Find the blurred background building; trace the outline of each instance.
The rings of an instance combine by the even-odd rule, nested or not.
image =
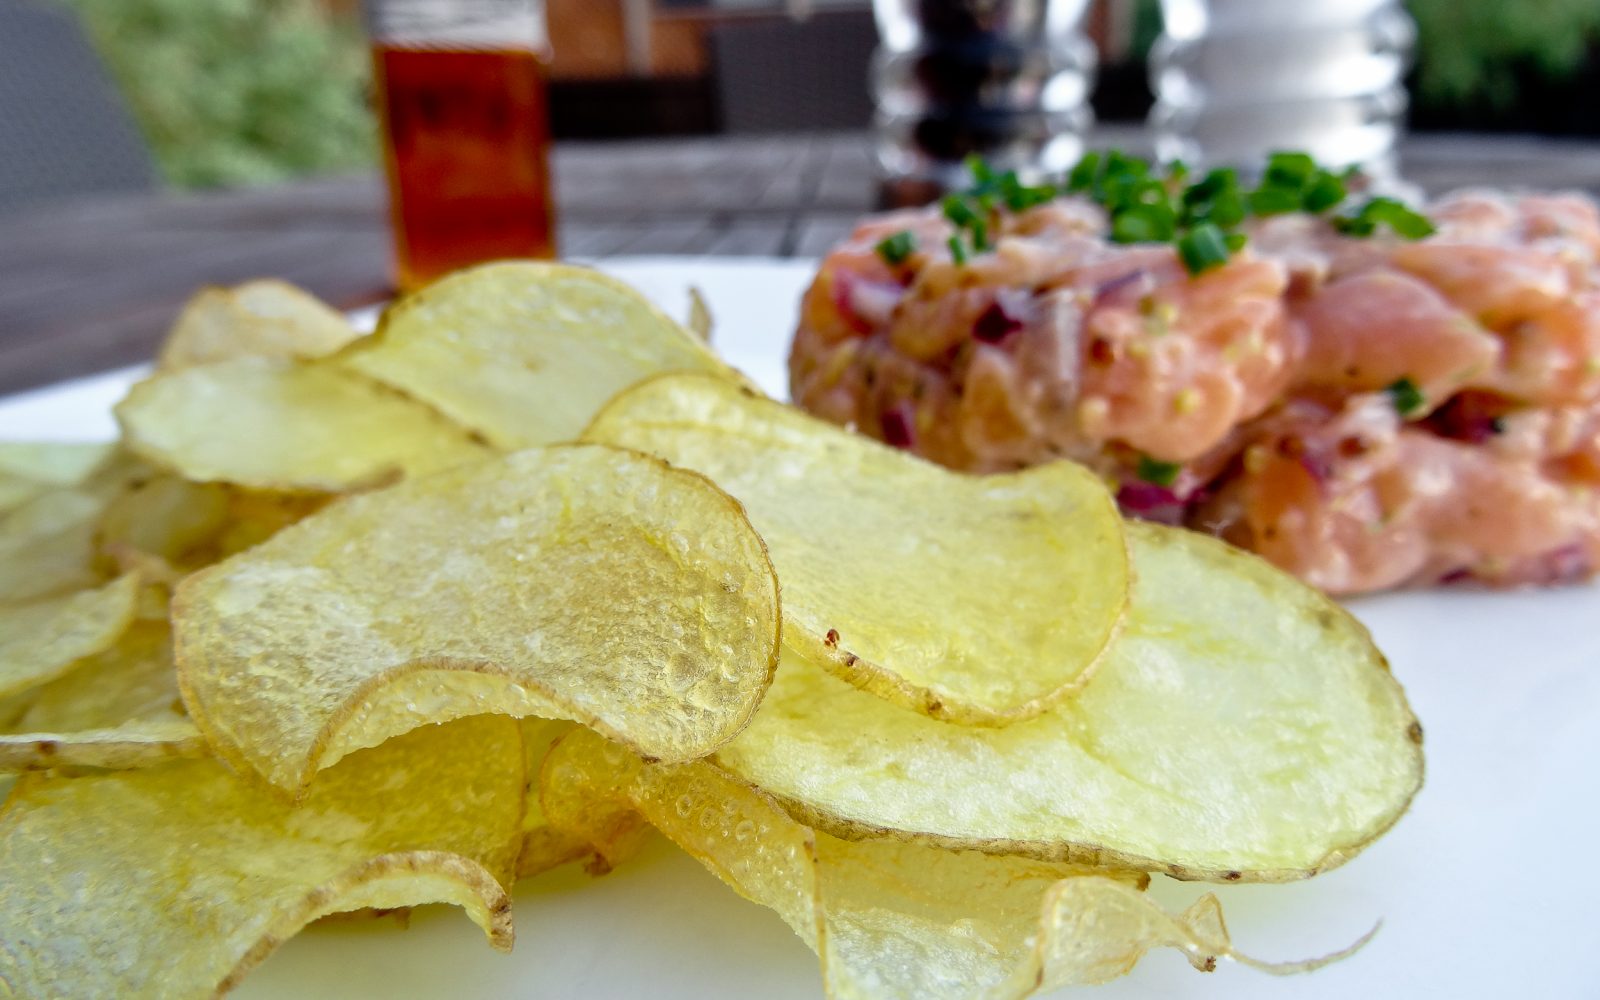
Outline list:
[[[364,167],[375,160],[376,144],[369,99],[369,67],[356,0],[28,0],[35,5],[58,3],[75,12],[125,100],[164,181],[178,187],[238,185]],[[876,36],[868,0],[549,0],[552,122],[556,136],[593,138],[865,128],[871,117],[866,75]],[[1419,28],[1410,117],[1412,128],[1597,135],[1600,124],[1600,3],[1595,0],[1407,0]],[[1151,102],[1145,59],[1161,24],[1157,0],[1097,0],[1088,27],[1103,56],[1094,106],[1101,121],[1142,122]]]

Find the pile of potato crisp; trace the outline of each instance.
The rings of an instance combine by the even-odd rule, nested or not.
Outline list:
[[[580,268],[508,262],[458,274],[391,308],[371,337],[305,295],[273,282],[202,293],[179,320],[154,373],[117,406],[117,445],[0,444],[0,770],[13,782],[0,815],[0,993],[17,996],[211,996],[225,991],[306,923],[337,912],[457,903],[500,950],[512,947],[512,883],[569,862],[607,871],[657,829],[746,898],[774,909],[819,956],[830,996],[1011,998],[1122,975],[1152,946],[1175,947],[1201,970],[1233,952],[1214,896],[1171,915],[1143,895],[1151,873],[1224,882],[1298,880],[1343,863],[1397,820],[1422,782],[1421,730],[1367,632],[1338,606],[1253,557],[1196,534],[1121,520],[1102,481],[1068,462],[980,479],[950,472],[765,399],[694,335],[621,284]],[[1294,972],[1325,960],[1262,967]]]

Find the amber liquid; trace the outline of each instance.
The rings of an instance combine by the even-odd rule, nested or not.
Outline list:
[[[374,49],[376,76],[382,97],[386,157],[399,288],[409,292],[455,269],[501,258],[554,257],[555,247],[548,165],[549,129],[544,65],[540,56],[532,51],[423,49],[377,45]]]

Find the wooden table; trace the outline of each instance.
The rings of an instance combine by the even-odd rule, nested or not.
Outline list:
[[[310,180],[277,187],[189,195],[161,194],[67,203],[0,221],[0,395],[148,358],[182,301],[199,285],[273,275],[301,284],[341,308],[378,300],[389,293],[387,240],[380,182],[375,175]],[[856,217],[872,208],[874,185],[866,136],[852,135],[737,137],[559,146],[555,158],[562,252],[574,258],[629,254],[815,256],[846,234]],[[1472,136],[1412,137],[1401,150],[1406,174],[1432,193],[1468,184],[1600,189],[1600,144]],[[1138,133],[1112,130],[1107,141],[1137,149]]]

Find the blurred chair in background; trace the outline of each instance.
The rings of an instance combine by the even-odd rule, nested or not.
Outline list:
[[[0,214],[30,205],[79,194],[145,191],[157,185],[152,160],[119,92],[70,11],[17,0],[0,0]]]

